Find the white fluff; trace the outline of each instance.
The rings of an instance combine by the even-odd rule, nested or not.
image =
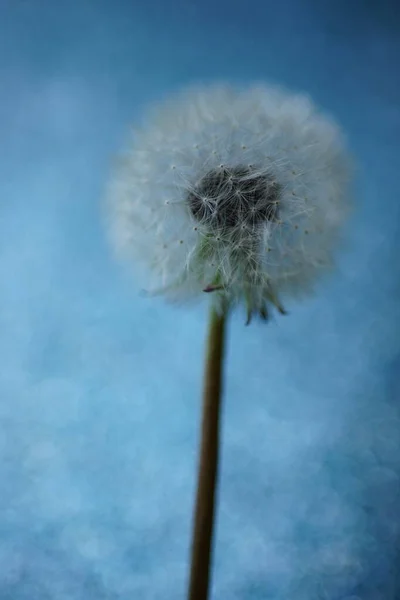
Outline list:
[[[310,291],[312,284],[321,271],[332,265],[332,253],[350,203],[348,188],[350,165],[339,128],[331,119],[321,114],[307,97],[288,93],[278,88],[261,85],[247,89],[234,89],[223,84],[187,89],[149,112],[147,124],[135,131],[131,148],[119,166],[110,187],[107,205],[112,242],[118,253],[134,261],[142,278],[141,282],[148,291],[161,291],[172,300],[182,300],[199,295],[211,285],[220,288],[212,294],[216,300],[227,296],[230,300],[245,301],[248,311],[265,311],[267,301],[279,305],[277,298],[280,293],[298,294]],[[195,193],[204,177],[221,169],[232,169],[247,166],[255,177],[266,177],[280,186],[278,218],[249,226],[246,220],[246,197],[234,227],[212,226],[209,219],[196,219],[188,203],[189,193]],[[221,194],[221,202],[232,202],[233,195],[229,196],[225,182]]]

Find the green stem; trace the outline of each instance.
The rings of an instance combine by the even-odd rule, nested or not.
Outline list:
[[[198,474],[197,493],[194,517],[194,523],[191,560],[191,567],[188,600],[207,600],[209,596],[210,580],[210,566],[212,555],[213,529],[214,523],[216,486],[218,474],[220,420],[222,388],[222,371],[224,352],[226,312],[221,316],[212,307],[210,315],[206,363],[204,381],[200,458]]]

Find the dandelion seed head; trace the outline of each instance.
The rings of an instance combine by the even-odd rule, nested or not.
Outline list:
[[[262,311],[265,304],[283,294],[299,295],[309,292],[320,273],[332,266],[335,248],[350,205],[350,162],[340,130],[331,118],[320,113],[308,97],[268,86],[234,89],[222,84],[184,90],[150,112],[146,123],[136,132],[126,159],[122,162],[111,183],[107,203],[111,239],[116,251],[135,264],[147,290],[162,290],[170,300],[180,300],[201,295],[204,289],[219,289],[211,295],[219,298],[224,295],[235,301],[245,300],[250,309]]]

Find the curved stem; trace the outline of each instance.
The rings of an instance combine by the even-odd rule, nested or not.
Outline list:
[[[222,382],[222,370],[224,353],[226,310],[221,316],[211,307],[204,382],[200,456],[195,510],[191,560],[191,567],[188,600],[207,600],[209,596],[210,568],[212,550],[216,487],[218,474],[220,421]]]

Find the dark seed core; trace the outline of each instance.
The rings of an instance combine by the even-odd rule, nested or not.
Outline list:
[[[234,168],[224,167],[210,171],[198,182],[194,190],[189,193],[188,202],[192,215],[197,221],[216,229],[231,229],[243,224],[247,226],[256,226],[268,221],[276,221],[278,217],[278,208],[281,190],[280,186],[270,175],[258,175],[251,167],[239,166]]]

